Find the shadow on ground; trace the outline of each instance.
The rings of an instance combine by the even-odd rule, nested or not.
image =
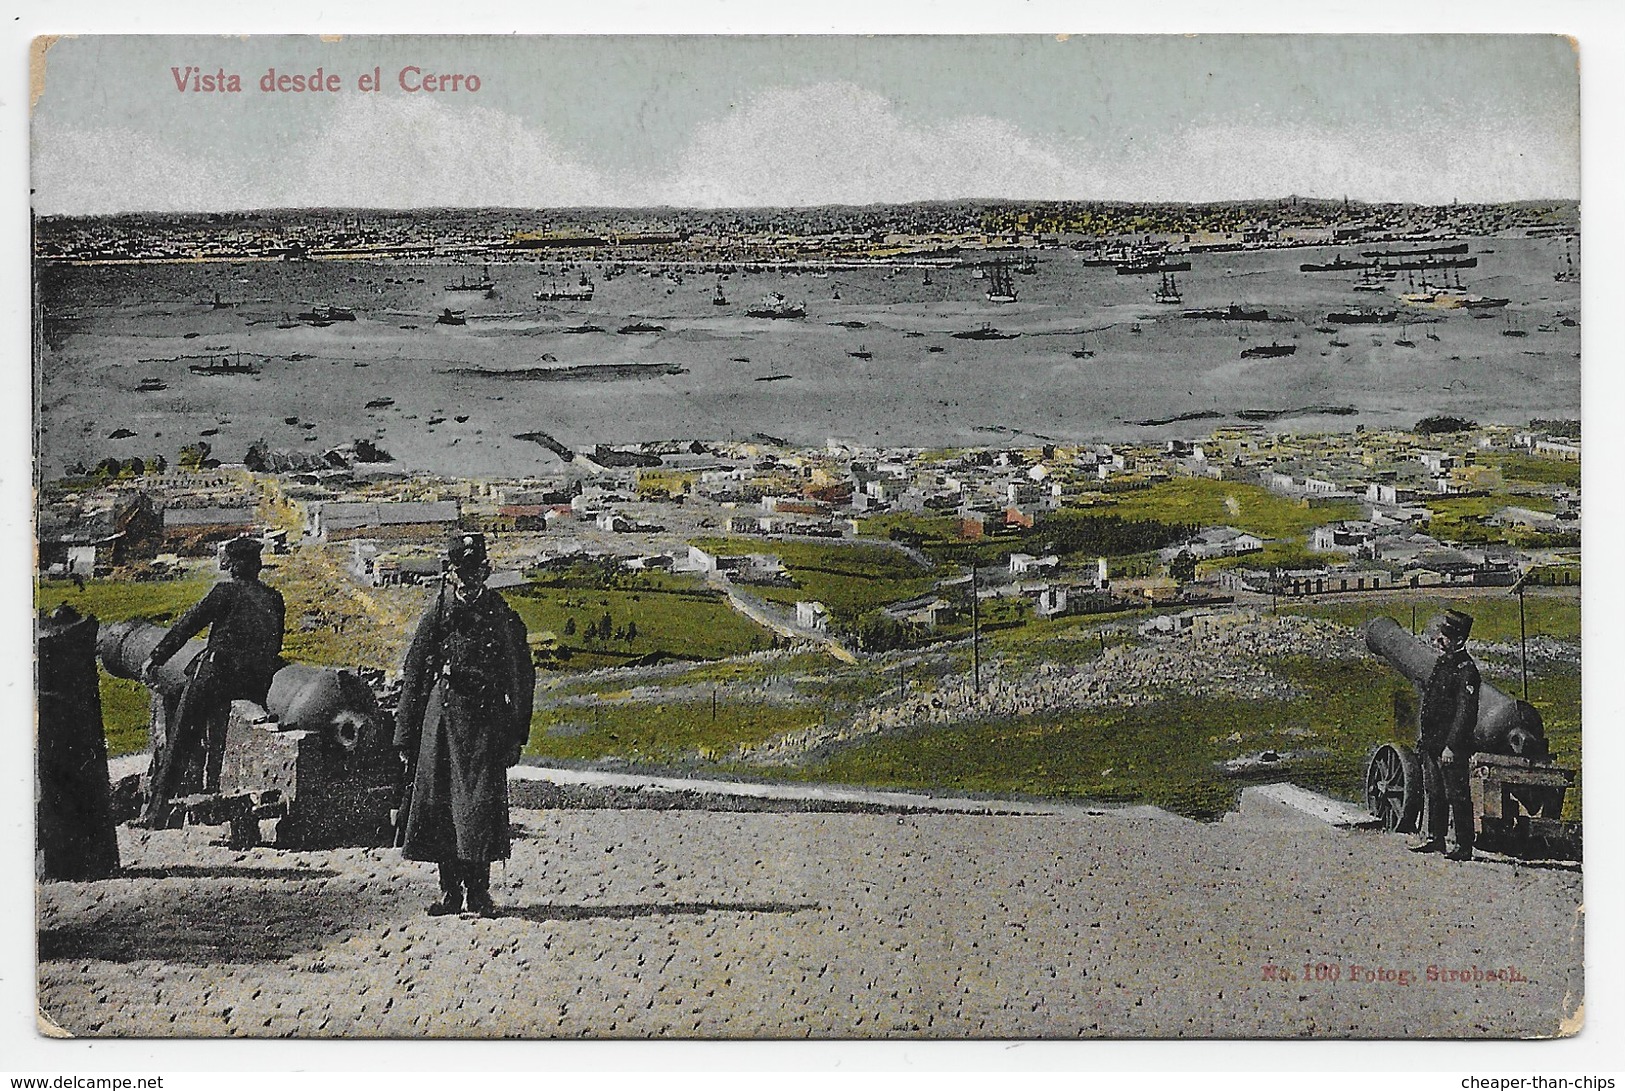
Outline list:
[[[37,954],[41,963],[60,960],[98,960],[118,963],[151,960],[200,965],[274,961],[317,950],[334,937],[360,930],[394,915],[385,906],[357,898],[355,889],[329,888],[319,877],[314,883],[282,886],[178,891],[144,899],[141,904],[119,904],[67,926],[40,929]],[[309,871],[301,871],[300,878],[312,879]]]
[[[498,916],[540,923],[565,920],[626,919],[662,916],[699,915],[710,913],[755,913],[788,914],[823,908],[815,903],[746,902],[742,903],[702,902],[680,902],[676,903],[649,903],[599,906],[564,905],[539,905],[516,907],[499,907]]]
[[[123,868],[103,882],[123,879],[244,879],[297,881],[335,878],[339,872],[322,869],[241,866],[231,865],[209,866],[176,865],[167,867],[137,867]]]

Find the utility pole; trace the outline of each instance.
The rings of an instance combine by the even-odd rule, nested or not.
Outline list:
[[[1514,592],[1518,592],[1518,671],[1523,675],[1524,691],[1524,704],[1529,704],[1529,630],[1524,622],[1523,599],[1523,587],[1529,580],[1529,571],[1524,573],[1513,586]]]
[[[978,566],[973,560],[971,578],[972,615],[973,631],[973,691],[979,694],[980,690],[979,610],[978,579]]]

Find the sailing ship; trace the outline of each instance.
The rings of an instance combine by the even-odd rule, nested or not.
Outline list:
[[[496,286],[489,276],[489,269],[488,265],[483,268],[482,276],[476,281],[470,281],[464,272],[457,283],[444,285],[444,290],[452,292],[467,292],[471,291],[486,292],[492,291]]]
[[[207,375],[259,374],[261,369],[258,364],[252,361],[244,361],[240,352],[233,357],[222,357],[203,363],[189,365],[189,371],[195,374]]]
[[[556,283],[534,293],[534,298],[539,301],[591,301],[595,292],[595,284],[583,273],[575,286],[562,286]]]
[[[1177,304],[1182,302],[1182,297],[1178,289],[1176,280],[1171,273],[1164,272],[1161,276],[1161,282],[1154,296],[1156,302],[1162,304]]]
[[[1579,281],[1579,271],[1574,262],[1570,239],[1565,237],[1564,257],[1565,267],[1561,270],[1554,274],[1554,281],[1564,283]]]
[[[865,348],[861,343],[857,349],[848,351],[847,356],[864,360],[868,360],[872,358],[872,353]]]
[[[986,297],[989,302],[1001,304],[1015,302],[1017,297],[1013,281],[1011,278],[1008,265],[1003,262],[995,262],[989,271],[989,286],[986,292]]]
[[[718,280],[711,303],[716,306],[724,306],[728,305],[728,301],[724,293],[722,284]]]
[[[1071,351],[1071,356],[1076,359],[1087,359],[1091,358],[1095,355],[1093,351],[1088,349],[1085,341],[1080,338],[1080,348]]]

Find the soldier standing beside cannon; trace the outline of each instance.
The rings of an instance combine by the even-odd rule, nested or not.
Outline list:
[[[1419,724],[1418,748],[1427,816],[1426,840],[1412,849],[1416,852],[1444,852],[1449,827],[1454,825],[1455,847],[1447,853],[1452,860],[1470,860],[1473,854],[1474,822],[1469,786],[1469,770],[1475,750],[1474,729],[1478,719],[1481,684],[1480,672],[1465,647],[1474,620],[1469,615],[1450,609],[1436,622],[1435,643],[1441,652],[1423,688]]]
[[[483,535],[465,533],[450,540],[448,572],[435,601],[419,622],[405,660],[395,742],[406,762],[410,795],[400,822],[404,858],[438,863],[441,898],[429,908],[430,915],[454,914],[466,908],[485,917],[496,914],[489,890],[490,862],[510,855],[506,769],[517,764],[529,734],[535,679],[524,623],[507,603],[484,585],[490,572]]]
[[[280,592],[260,582],[261,542],[239,537],[223,547],[221,565],[229,578],[215,585],[199,603],[181,615],[141,666],[140,675],[151,684],[153,673],[207,626],[210,630],[206,650],[192,663],[190,675],[167,722],[171,732],[154,753],[145,818],[146,825],[157,827],[166,823],[168,800],[189,790],[214,791],[218,788],[226,727],[231,701],[241,699],[264,704],[284,638],[285,604]]]

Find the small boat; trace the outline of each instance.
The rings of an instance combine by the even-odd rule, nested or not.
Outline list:
[[[1182,312],[1182,317],[1196,319],[1235,321],[1270,321],[1267,309],[1246,307],[1232,302],[1226,308],[1204,308],[1188,309]]]
[[[152,392],[161,391],[167,389],[167,385],[160,379],[156,377],[147,377],[142,379],[137,387],[138,392]]]
[[[1298,346],[1294,344],[1283,345],[1273,342],[1271,344],[1262,346],[1255,346],[1244,349],[1241,353],[1241,357],[1245,359],[1262,358],[1273,358],[1289,356],[1296,353]]]
[[[756,377],[754,382],[772,382],[786,380],[793,377],[787,373],[778,373],[769,375]]]
[[[991,324],[985,323],[975,330],[956,332],[950,335],[955,339],[974,340],[1004,340],[1013,339],[1021,335],[1017,333],[1007,333],[994,328]]]
[[[664,332],[665,326],[655,323],[641,320],[621,327],[616,331],[620,334],[636,334]]]
[[[773,292],[747,309],[747,316],[757,318],[780,319],[803,318],[806,314],[805,304],[790,301],[780,293]]]
[[[1384,308],[1367,308],[1361,307],[1349,311],[1335,312],[1327,314],[1327,322],[1340,325],[1353,324],[1383,324],[1393,322],[1397,314],[1396,310]]]
[[[366,403],[364,408],[369,409],[382,409],[391,407],[395,404],[392,398],[385,397],[371,400]]]
[[[464,310],[454,310],[446,307],[436,318],[436,324],[459,326],[466,325],[468,313]]]
[[[1327,343],[1332,347],[1339,348],[1348,347],[1349,343],[1335,338]]]
[[[942,346],[932,345],[934,346],[928,346],[927,352],[933,354],[939,354],[945,351]]]
[[[299,313],[296,317],[300,322],[315,326],[326,326],[341,321],[356,321],[356,314],[353,309],[326,305],[314,307],[308,311]]]
[[[1408,331],[1408,325],[1402,329],[1402,333],[1400,337],[1394,339],[1393,344],[1397,346],[1410,348],[1415,347],[1416,343],[1410,339]]]
[[[724,306],[728,305],[728,301],[724,293],[722,285],[719,280],[716,286],[715,292],[712,298],[711,303],[716,306]]]
[[[580,334],[599,333],[606,332],[604,327],[592,324],[583,324],[574,326],[566,327],[562,332],[570,334]]]

